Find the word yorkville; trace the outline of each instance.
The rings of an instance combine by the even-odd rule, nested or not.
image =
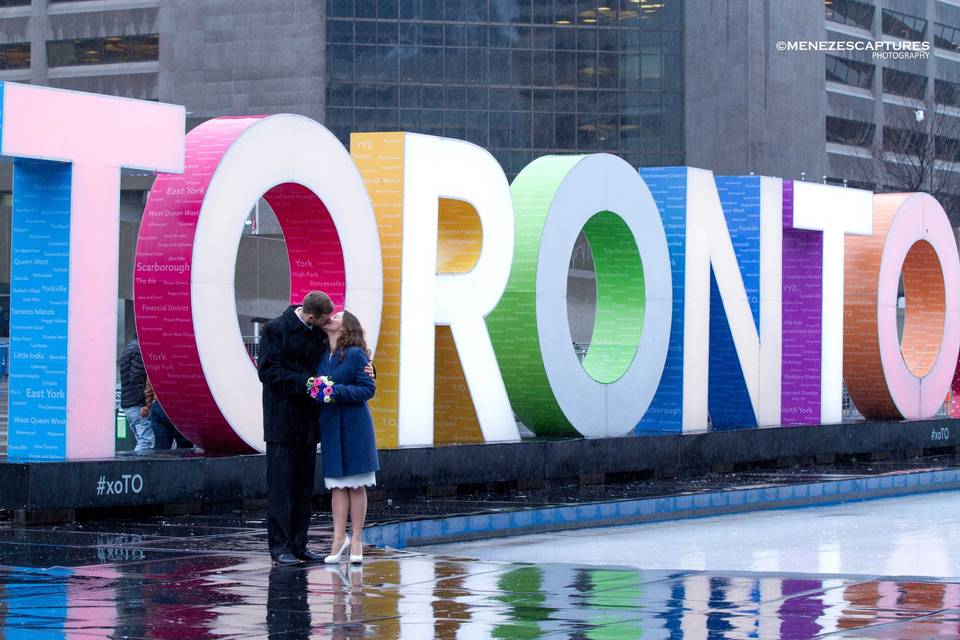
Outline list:
[[[239,242],[249,210],[263,196],[275,211],[288,245],[292,303],[318,288],[362,319],[378,367],[378,392],[372,406],[380,447],[517,440],[517,418],[539,435],[617,436],[646,432],[685,432],[712,429],[839,422],[844,379],[857,408],[869,419],[923,419],[940,409],[954,379],[960,345],[960,257],[942,206],[928,194],[886,194],[758,176],[714,176],[710,170],[686,167],[635,168],[612,154],[548,156],[533,160],[510,184],[490,153],[465,141],[408,133],[355,133],[348,150],[318,122],[298,115],[215,118],[186,134],[184,107],[8,83],[0,84],[0,153],[14,158],[11,292],[10,457],[77,460],[113,455],[120,169],[157,171],[138,237],[134,276],[137,328],[148,373],[168,415],[188,437],[212,454],[263,450],[260,384],[235,320],[234,275]],[[596,319],[589,351],[581,363],[573,350],[566,308],[567,271],[574,244],[581,231],[589,241],[596,268]],[[907,298],[902,338],[896,320],[901,276]]]

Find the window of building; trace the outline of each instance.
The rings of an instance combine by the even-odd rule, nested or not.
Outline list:
[[[935,137],[935,157],[939,160],[950,162],[960,162],[960,140],[954,138],[942,136]]]
[[[391,114],[392,129],[465,137],[489,149],[510,176],[531,158],[550,153],[603,150],[638,159],[642,152],[648,164],[683,164],[683,101],[682,0],[580,0],[471,2],[467,0],[422,0],[396,3],[392,0],[327,0],[328,122],[338,110],[335,133],[347,143],[346,114],[338,112],[352,107],[354,130],[376,131],[388,126],[385,118],[359,113],[366,103],[367,88],[377,94],[387,88],[397,97],[399,125]],[[638,124],[641,115],[660,123],[641,148]]]
[[[47,42],[48,63],[50,67],[81,65],[91,65],[130,62],[153,61],[159,59],[159,34],[145,34],[129,36],[113,36],[102,38],[60,40]]]
[[[825,177],[825,184],[848,187],[847,188],[859,189],[869,191],[874,191],[876,187],[876,184],[872,182],[860,181],[836,177]]]
[[[960,194],[941,192],[937,194],[937,199],[943,207],[951,221],[956,221],[960,212]]]
[[[936,23],[934,33],[934,46],[960,53],[960,28],[940,23]]]
[[[873,122],[875,113],[875,103],[872,97],[863,97],[853,96],[837,92],[830,91],[826,93],[827,101],[827,109],[826,113],[837,117],[866,122]]]
[[[934,36],[935,46],[956,50],[948,45],[950,42],[957,43],[957,35],[949,33],[954,29],[960,28],[960,5],[952,4],[942,1],[938,1],[935,5],[935,15],[936,23],[934,29]]]
[[[31,0],[0,0],[0,8],[4,7],[27,6],[31,5]]]
[[[826,116],[826,142],[862,147],[867,147],[871,146],[875,129],[875,124],[837,117]]]
[[[922,132],[906,130],[892,127],[883,127],[882,135],[883,139],[883,147],[884,151],[900,154],[919,156],[923,155],[927,142],[927,136]]]
[[[825,4],[826,16],[827,20],[858,27],[868,30],[872,30],[872,24],[875,13],[875,6],[855,0],[826,0]]]
[[[883,33],[910,41],[921,41],[925,39],[927,20],[907,14],[894,11],[887,9],[883,9],[882,16],[882,29]]]
[[[927,77],[887,67],[883,68],[883,90],[887,93],[917,99],[923,99],[925,94],[927,83]]]
[[[24,69],[30,67],[31,50],[30,43],[10,43],[0,45],[0,69]]]
[[[826,55],[826,80],[868,89],[872,88],[875,66],[872,64],[851,60],[830,55]]]
[[[947,80],[936,79],[934,83],[934,92],[935,102],[949,106],[960,107],[960,84],[946,81]]]

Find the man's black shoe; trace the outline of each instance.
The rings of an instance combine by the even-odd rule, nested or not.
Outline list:
[[[302,561],[307,562],[324,562],[325,556],[317,553],[306,548],[304,551],[298,554],[295,554],[295,557]]]
[[[291,565],[296,565],[301,563],[301,560],[296,557],[290,553],[283,553],[273,559],[274,563],[278,565],[288,566]]]

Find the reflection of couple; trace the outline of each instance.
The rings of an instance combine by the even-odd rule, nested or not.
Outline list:
[[[306,295],[301,306],[290,306],[283,314],[265,325],[260,342],[259,376],[263,384],[264,427],[267,463],[268,546],[276,564],[295,564],[305,560],[337,563],[349,549],[351,562],[362,562],[361,536],[367,504],[365,487],[375,484],[375,473],[379,468],[372,420],[366,403],[374,394],[373,370],[360,321],[346,310],[335,314],[331,299],[317,290]],[[312,505],[318,439],[320,443],[325,484],[332,492],[334,535],[331,555],[325,557],[306,548]],[[329,382],[330,390],[309,390],[308,379],[321,376]],[[352,539],[345,535],[348,514],[352,524]]]
[[[336,566],[327,567],[330,571],[309,574],[304,570],[275,566],[270,571],[268,581],[266,622],[268,638],[282,638],[286,640],[306,639],[314,636],[312,628],[315,622],[333,639],[374,636],[366,626],[364,610],[363,573],[361,566],[352,566],[348,577]],[[330,597],[328,601],[315,612],[311,612],[309,595],[311,585]],[[320,620],[314,620],[315,614]]]

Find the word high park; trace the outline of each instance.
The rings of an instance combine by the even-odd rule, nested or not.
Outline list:
[[[113,456],[118,272],[119,190],[121,167],[158,172],[144,212],[135,258],[135,318],[148,374],[169,416],[190,440],[214,454],[263,451],[261,387],[235,318],[234,266],[246,217],[261,196],[274,208],[287,242],[293,303],[318,288],[363,320],[378,368],[378,393],[371,404],[381,448],[518,440],[517,417],[538,435],[602,437],[651,432],[685,432],[718,429],[841,422],[842,383],[867,419],[927,419],[938,411],[955,381],[960,343],[960,262],[953,232],[941,205],[926,193],[886,194],[758,176],[714,176],[710,170],[686,167],[636,168],[609,154],[546,156],[532,161],[510,184],[490,152],[464,141],[409,133],[354,133],[348,151],[323,125],[299,115],[214,118],[185,135],[184,107],[8,83],[0,84],[0,153],[13,158],[13,195],[9,452],[12,459],[81,459]],[[581,231],[588,239],[596,267],[596,320],[589,351],[581,364],[573,350],[565,293],[570,255]],[[906,298],[905,323],[898,337],[897,308],[901,276]]]

